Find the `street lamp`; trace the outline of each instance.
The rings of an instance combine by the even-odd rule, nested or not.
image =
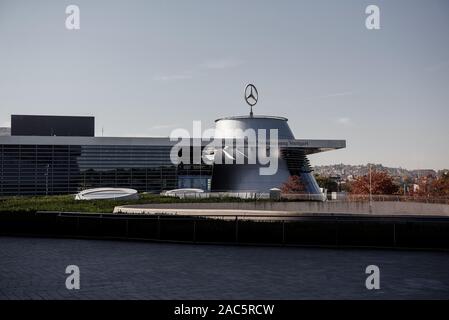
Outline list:
[[[369,163],[369,212],[372,213],[372,180],[371,167],[371,163]]]

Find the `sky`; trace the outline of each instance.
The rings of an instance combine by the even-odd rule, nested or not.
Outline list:
[[[224,116],[249,114],[249,108],[242,97],[246,83],[254,83],[259,91],[259,102],[254,108],[254,114],[286,116],[297,139],[346,139],[348,148],[310,156],[312,165],[381,163],[385,165],[410,169],[427,168],[440,169],[449,168],[449,0],[341,1],[186,0],[136,1],[42,0],[38,1],[0,0],[0,126],[10,126],[10,114],[92,115],[96,117],[96,134],[108,136],[168,136],[174,128],[192,129],[192,121],[200,119],[205,129],[213,127],[215,119]],[[380,30],[368,30],[365,26],[365,8],[372,3],[380,8]],[[80,30],[67,30],[65,24],[67,6],[73,4],[80,8]]]

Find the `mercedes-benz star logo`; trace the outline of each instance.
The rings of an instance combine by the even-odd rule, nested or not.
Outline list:
[[[253,84],[248,84],[245,89],[245,99],[246,103],[252,107],[258,102],[258,92],[256,88]]]

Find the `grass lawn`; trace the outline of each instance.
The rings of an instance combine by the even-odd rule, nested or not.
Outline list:
[[[74,200],[74,195],[47,196],[13,197],[0,199],[0,212],[24,212],[47,211],[74,212],[110,213],[112,213],[115,206],[131,204],[167,203],[169,203],[216,202],[250,202],[255,201],[235,198],[230,198],[180,199],[172,197],[166,197],[154,194],[140,194],[140,200],[96,200],[84,201]]]

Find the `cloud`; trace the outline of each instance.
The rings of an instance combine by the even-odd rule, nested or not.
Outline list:
[[[346,117],[340,117],[335,120],[337,124],[344,126],[349,126],[353,124],[352,120],[350,118]]]
[[[175,81],[188,80],[193,78],[193,75],[197,76],[201,76],[205,70],[214,71],[218,71],[236,67],[244,63],[240,60],[228,58],[221,59],[209,60],[197,66],[188,72],[181,73],[177,74],[165,75],[158,75],[153,77],[154,81],[168,82]]]
[[[220,70],[232,68],[236,67],[242,64],[243,64],[243,62],[239,60],[233,59],[218,59],[214,60],[211,60],[207,61],[201,65],[204,68],[212,70]]]
[[[183,74],[176,74],[174,75],[167,75],[157,76],[153,77],[153,80],[156,81],[160,81],[164,82],[175,81],[192,79],[193,77],[194,76]]]
[[[349,92],[345,92],[335,93],[323,96],[323,98],[327,98],[338,97],[350,96],[353,95],[353,92],[347,91]]]

